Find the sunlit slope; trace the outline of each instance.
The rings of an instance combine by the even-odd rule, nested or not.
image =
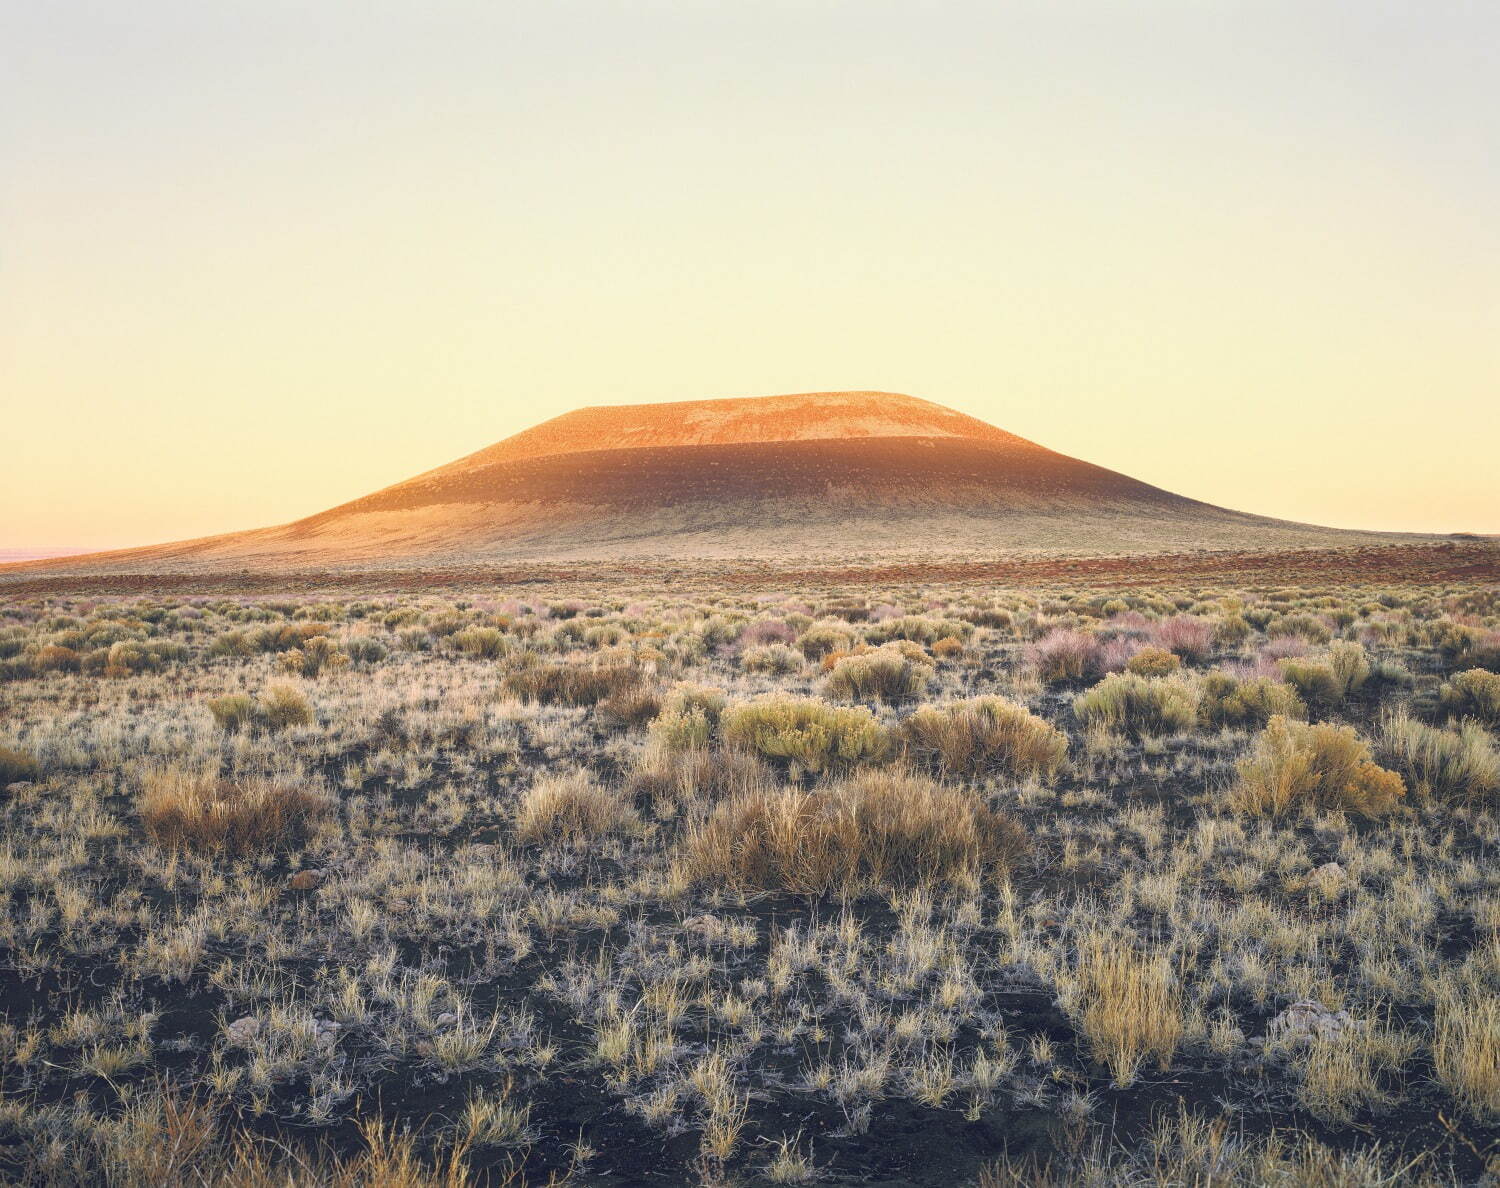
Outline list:
[[[973,556],[1000,553],[1075,555],[1372,543],[1396,538],[1271,520],[1204,504],[1056,452],[929,401],[881,392],[840,392],[579,409],[424,474],[288,525],[174,544],[40,563],[60,572],[165,566],[174,569],[246,567],[440,566],[519,558]]]

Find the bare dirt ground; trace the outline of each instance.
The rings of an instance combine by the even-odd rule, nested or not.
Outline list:
[[[727,560],[649,560],[590,563],[537,561],[524,563],[337,570],[314,568],[164,574],[148,572],[53,573],[36,564],[0,567],[0,593],[11,595],[62,593],[95,594],[419,591],[504,586],[568,586],[590,588],[630,583],[644,590],[721,586],[744,590],[919,585],[925,584],[1025,586],[1058,583],[1098,587],[1121,583],[1150,586],[1197,580],[1361,584],[1414,584],[1451,581],[1500,583],[1500,541],[1468,538],[1429,542],[1336,548],[1201,551],[1147,555],[912,560],[897,558],[858,564],[803,561]]]

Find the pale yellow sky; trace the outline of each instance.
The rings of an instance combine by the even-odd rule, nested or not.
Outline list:
[[[474,4],[62,3],[0,14],[0,376],[6,443],[0,474],[0,548],[139,544],[283,522],[405,478],[580,405],[864,387],[903,391],[952,406],[1052,447],[1202,500],[1288,518],[1352,527],[1500,533],[1500,16],[1496,6],[1297,3],[622,3]]]

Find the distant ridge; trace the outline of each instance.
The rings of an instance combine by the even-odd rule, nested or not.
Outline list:
[[[1421,537],[1343,531],[1275,520],[1212,506],[1067,456],[930,401],[893,393],[857,391],[580,408],[423,474],[285,526],[27,565],[59,572],[111,572],[150,567],[164,572],[294,568],[449,567],[519,559],[969,557],[1006,554],[1099,556],[1207,549],[1276,549],[1389,543]]]

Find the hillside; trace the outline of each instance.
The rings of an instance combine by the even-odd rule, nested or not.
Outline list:
[[[991,555],[1092,556],[1201,550],[1360,546],[1421,538],[1343,531],[1274,520],[1205,504],[1070,457],[929,401],[882,392],[838,392],[577,409],[434,470],[290,524],[185,542],[28,564],[52,572],[101,572],[148,568],[170,572],[226,569],[444,567],[521,559],[982,557]]]

